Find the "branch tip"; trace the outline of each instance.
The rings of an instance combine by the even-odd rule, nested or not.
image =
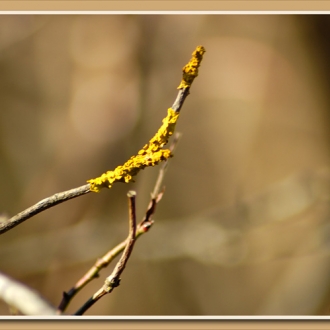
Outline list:
[[[203,55],[206,51],[204,47],[202,46],[198,46],[192,54],[192,57],[188,64],[183,67],[183,75],[182,80],[178,88],[179,89],[189,88],[193,82],[194,80],[198,75],[198,69],[200,65],[203,58]]]
[[[135,197],[136,195],[136,191],[130,190],[127,194],[128,197],[131,198]]]

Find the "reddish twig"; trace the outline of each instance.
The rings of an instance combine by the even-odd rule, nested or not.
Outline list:
[[[127,243],[123,253],[120,259],[116,265],[111,275],[107,277],[102,288],[95,293],[74,315],[82,315],[93,305],[101,298],[107,294],[111,293],[115,287],[119,286],[120,282],[120,276],[124,270],[133,249],[136,238],[136,217],[135,198],[136,194],[135,191],[129,191],[128,195],[129,199],[129,234],[127,239]]]
[[[97,260],[93,266],[68,292],[64,292],[62,300],[59,305],[57,313],[60,314],[64,312],[70,302],[76,294],[90,282],[94,279],[99,278],[99,273],[102,269],[107,267],[124,249],[127,244],[127,239],[126,239],[114,248],[107,252],[104,256]],[[146,214],[143,220],[137,225],[135,239],[139,238],[143,234],[147,232],[150,229],[154,222],[151,217],[154,213],[156,209],[156,204],[161,200],[163,193],[160,193],[156,199],[152,199],[149,204]]]

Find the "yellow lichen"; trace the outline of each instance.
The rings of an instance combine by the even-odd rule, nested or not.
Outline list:
[[[190,87],[193,81],[198,75],[198,69],[202,60],[205,49],[203,46],[198,46],[194,52],[192,53],[192,57],[188,64],[183,67],[183,75],[182,80],[178,88],[179,89]]]
[[[169,149],[161,149],[168,141],[168,140],[173,133],[175,128],[175,125],[180,114],[169,107],[167,117],[163,119],[163,124],[153,138],[139,151],[137,155],[133,156],[123,165],[119,166],[114,171],[108,171],[97,178],[86,181],[90,183],[90,191],[99,192],[102,187],[106,187],[111,188],[115,182],[123,182],[127,183],[133,181],[133,177],[142,169],[148,166],[154,166],[172,156]]]
[[[102,187],[106,187],[111,188],[115,182],[123,182],[127,183],[133,181],[133,177],[142,169],[148,166],[155,166],[160,162],[166,160],[171,157],[171,153],[169,149],[162,149],[163,146],[167,144],[168,140],[174,132],[175,126],[179,116],[179,112],[169,107],[167,117],[163,119],[163,124],[155,135],[136,155],[131,157],[127,162],[119,166],[112,171],[108,171],[97,178],[86,181],[90,183],[90,191],[99,192]],[[193,57],[183,69],[183,77],[178,89],[190,87],[193,81],[197,77],[199,68],[205,50],[203,46],[198,46],[192,55]]]

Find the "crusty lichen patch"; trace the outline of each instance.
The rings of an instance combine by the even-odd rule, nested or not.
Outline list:
[[[111,188],[115,182],[123,182],[127,183],[133,181],[133,177],[142,169],[149,166],[154,166],[162,161],[166,160],[172,156],[170,149],[162,149],[167,143],[169,138],[173,135],[176,123],[180,113],[169,107],[167,117],[163,119],[163,123],[155,135],[136,155],[131,157],[127,162],[115,168],[115,170],[104,173],[99,177],[86,181],[90,183],[90,191],[99,192],[102,187]],[[202,60],[205,49],[203,46],[198,46],[193,53],[191,59],[188,64],[184,66],[182,80],[178,88],[179,89],[189,88],[194,80],[198,75],[198,69]]]
[[[102,187],[106,187],[111,188],[115,182],[123,182],[127,183],[133,181],[133,177],[142,169],[149,166],[154,166],[163,161],[171,157],[171,153],[169,149],[162,149],[163,146],[167,144],[168,140],[174,132],[176,123],[180,114],[169,107],[167,117],[163,119],[163,123],[153,138],[139,151],[137,155],[133,156],[123,165],[118,166],[115,170],[106,172],[99,177],[86,181],[90,183],[90,191],[99,192]]]

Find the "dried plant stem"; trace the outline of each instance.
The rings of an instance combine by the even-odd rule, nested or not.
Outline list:
[[[101,298],[107,294],[111,293],[115,287],[119,286],[120,282],[120,276],[124,270],[133,249],[136,238],[136,214],[135,199],[136,195],[135,191],[128,191],[129,205],[129,234],[127,239],[127,243],[124,250],[122,255],[115,267],[111,275],[107,277],[102,288],[95,293],[74,315],[82,315],[93,305]]]

